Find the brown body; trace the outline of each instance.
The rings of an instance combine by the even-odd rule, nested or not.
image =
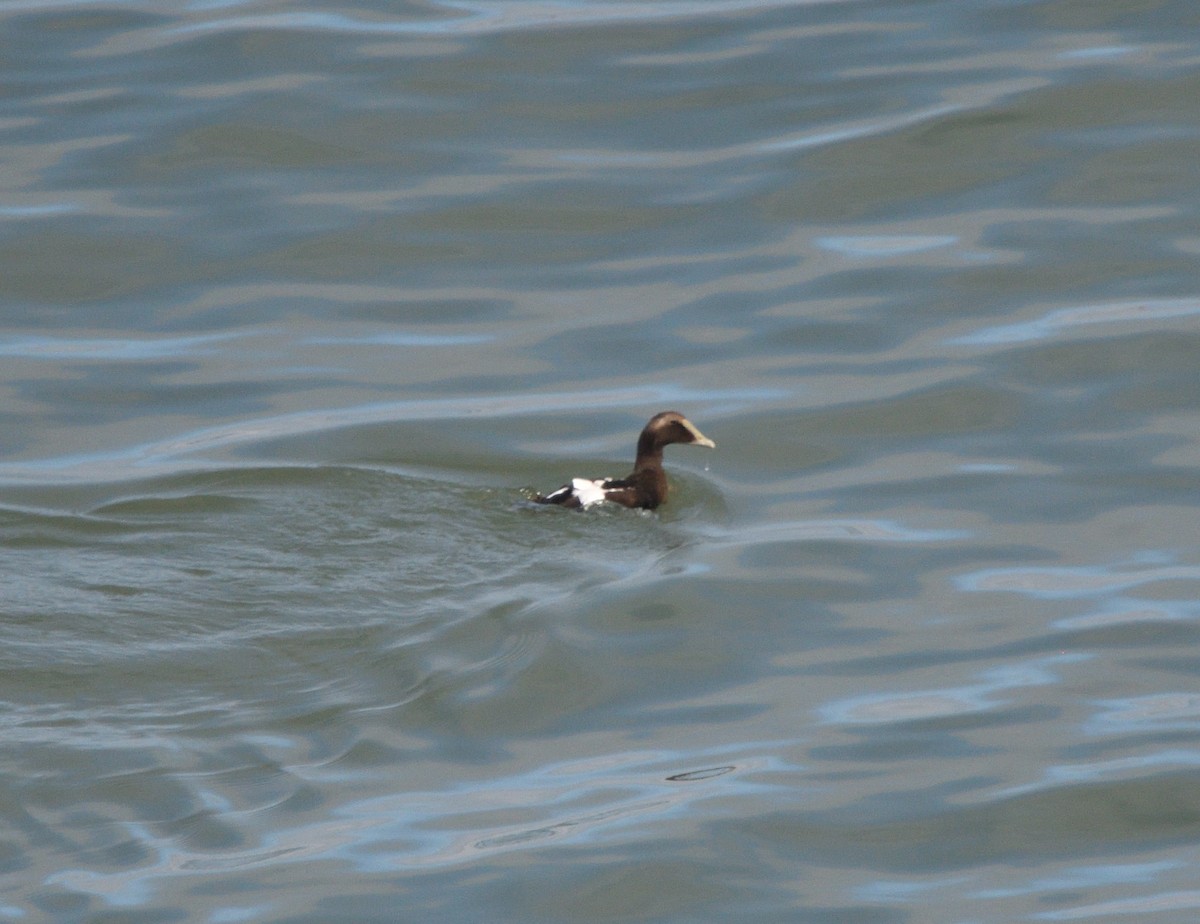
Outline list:
[[[673,443],[714,447],[713,441],[704,436],[686,417],[676,411],[666,411],[655,415],[646,425],[639,437],[633,471],[623,479],[576,479],[550,494],[536,497],[537,502],[575,508],[585,507],[597,502],[608,501],[632,508],[655,509],[667,499],[669,487],[662,463],[663,448]]]

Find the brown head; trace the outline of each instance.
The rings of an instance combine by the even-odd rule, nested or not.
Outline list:
[[[663,411],[651,418],[641,433],[638,441],[636,469],[641,467],[643,462],[661,464],[661,454],[664,446],[675,443],[715,448],[715,443],[700,432],[697,427],[681,414],[675,411]]]

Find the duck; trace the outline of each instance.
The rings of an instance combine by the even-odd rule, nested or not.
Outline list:
[[[625,478],[575,478],[552,492],[534,497],[536,503],[554,505],[572,509],[584,509],[603,502],[613,503],[629,508],[653,510],[666,501],[669,489],[662,463],[663,448],[671,443],[714,448],[715,444],[682,414],[676,411],[664,411],[654,415],[644,427],[638,439],[633,471]]]

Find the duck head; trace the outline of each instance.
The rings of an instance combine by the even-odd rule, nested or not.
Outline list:
[[[715,443],[700,432],[698,428],[679,412],[673,411],[663,411],[651,418],[642,431],[638,443],[638,461],[647,460],[652,457],[661,457],[663,447],[670,444],[682,444],[715,448]]]

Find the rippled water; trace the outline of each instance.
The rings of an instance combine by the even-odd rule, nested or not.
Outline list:
[[[1200,14],[1190,2],[963,0],[956,2],[532,2],[127,4],[29,1],[0,4],[6,68],[0,128],[0,919],[74,921],[726,921],[835,922],[1192,921],[1200,911],[1199,380]],[[623,474],[642,423],[664,408],[683,409],[718,446],[668,449],[673,498],[659,513],[544,509],[527,498],[574,475]]]

